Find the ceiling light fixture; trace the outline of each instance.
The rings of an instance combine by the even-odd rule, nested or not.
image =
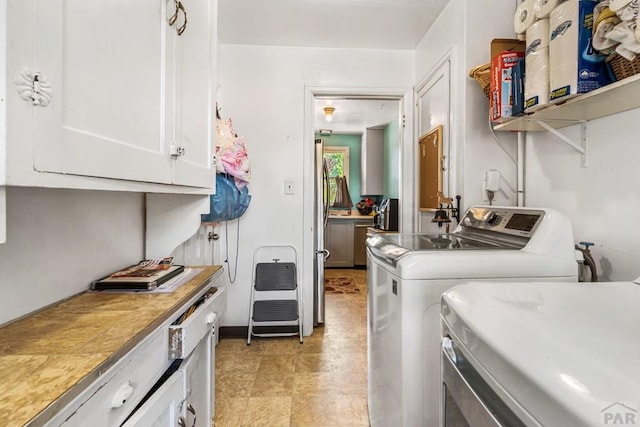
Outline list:
[[[328,107],[324,107],[325,120],[328,122],[332,121],[334,110],[335,112],[335,108],[330,106],[326,106]]]

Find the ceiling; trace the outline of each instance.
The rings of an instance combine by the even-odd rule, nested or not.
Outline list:
[[[218,37],[224,43],[263,45],[344,48],[414,49],[449,0],[218,0],[219,24]]]
[[[278,46],[341,48],[398,49],[414,50],[449,0],[218,0],[218,35],[221,43]],[[362,99],[325,98],[315,100],[315,129],[330,129],[335,133],[362,133],[365,128],[387,124],[399,116],[399,101]],[[322,108],[327,105],[335,107],[334,120],[330,123],[325,122]]]
[[[392,99],[358,99],[354,98],[342,99],[334,98],[315,98],[314,128],[317,133],[322,129],[326,129],[331,130],[333,134],[362,134],[366,128],[371,127],[384,126],[399,118],[400,110],[400,101]],[[325,106],[331,106],[336,109],[333,114],[333,118],[331,122],[327,122],[323,110]]]

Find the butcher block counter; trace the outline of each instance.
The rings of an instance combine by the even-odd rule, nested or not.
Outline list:
[[[4,426],[43,425],[84,391],[150,334],[179,314],[179,310],[210,288],[213,281],[221,271],[221,266],[196,267],[201,271],[172,293],[127,293],[85,292],[0,328],[0,420]],[[224,288],[214,289],[224,295]]]

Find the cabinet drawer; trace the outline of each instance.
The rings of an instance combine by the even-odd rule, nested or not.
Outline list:
[[[165,370],[169,363],[166,356],[166,330],[159,329],[131,352],[121,365],[114,366],[115,374],[100,381],[105,383],[85,401],[68,408],[73,415],[62,423],[63,427],[82,426],[87,426],[87,420],[95,421],[94,426],[105,426],[120,425],[133,410]],[[52,425],[59,425],[55,421]]]
[[[187,357],[200,342],[205,335],[212,332],[216,318],[222,314],[224,301],[224,292],[219,288],[213,288],[205,294],[203,298],[187,309],[169,328],[168,334],[169,334],[169,359],[183,359]]]

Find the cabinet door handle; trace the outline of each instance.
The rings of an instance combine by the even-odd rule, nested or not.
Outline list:
[[[174,3],[175,9],[173,14],[170,18],[169,16],[168,22],[169,26],[173,26],[175,23],[177,19],[179,14],[179,10],[178,1],[174,0]]]
[[[186,427],[186,423],[183,417],[181,415],[178,419],[177,423],[179,427]]]
[[[175,10],[172,16],[168,20],[169,26],[173,26],[178,20],[181,11],[184,18],[184,22],[176,29],[178,36],[182,35],[186,29],[188,20],[186,10],[183,4],[180,0],[174,0]]]
[[[190,427],[195,427],[196,425],[196,418],[197,420],[196,412],[195,408],[190,404],[188,404],[187,409],[187,411],[191,413],[193,415],[193,419],[192,426]]]
[[[184,18],[184,22],[181,26],[177,28],[177,32],[178,36],[181,36],[186,29],[188,20],[186,11],[181,1],[180,2],[179,0],[177,5],[179,10],[183,12]]]

